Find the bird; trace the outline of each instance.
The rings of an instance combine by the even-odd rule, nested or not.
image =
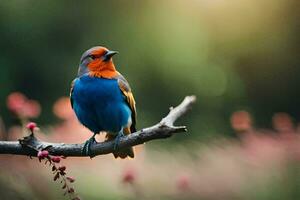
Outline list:
[[[132,91],[128,82],[121,73],[117,71],[112,59],[112,57],[119,53],[116,51],[112,51],[103,46],[96,46],[87,50],[82,54],[79,65],[77,76],[71,83],[70,97],[71,105],[79,122],[93,132],[93,136],[85,142],[82,151],[82,153],[91,157],[95,156],[91,153],[91,147],[97,143],[95,136],[100,133],[106,132],[105,141],[114,141],[114,150],[113,154],[115,158],[119,157],[123,159],[129,157],[134,159],[134,152],[133,147],[123,149],[119,149],[119,142],[121,137],[136,132],[136,120],[137,116],[136,107],[136,103]]]

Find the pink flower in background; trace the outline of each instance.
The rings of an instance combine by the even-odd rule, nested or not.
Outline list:
[[[187,191],[190,187],[190,177],[187,175],[182,175],[180,176],[179,176],[176,182],[177,188],[181,191]]]
[[[249,113],[245,111],[237,111],[233,113],[230,120],[231,121],[231,125],[234,130],[242,132],[243,131],[249,131],[252,127],[252,121],[251,117]]]
[[[15,113],[17,113],[21,111],[24,106],[27,99],[22,93],[18,92],[13,92],[15,93],[11,93],[7,98],[7,106],[9,110]]]
[[[7,105],[8,109],[19,117],[24,118],[35,118],[39,116],[41,111],[41,109],[40,105],[36,100],[32,100],[28,99],[25,95],[19,92],[13,92],[15,93],[11,93],[7,98]]]
[[[58,118],[66,120],[73,118],[74,118],[74,113],[71,107],[70,101],[69,97],[61,97],[55,102],[53,108],[53,112]]]
[[[130,168],[130,169],[125,170],[122,176],[122,182],[125,183],[129,183],[131,184],[135,182],[136,178],[136,171],[134,169]]]
[[[73,110],[72,109],[69,97],[60,97],[60,98],[56,100],[52,108],[52,110],[55,116],[56,116],[63,121],[59,123],[54,126],[54,130],[55,130],[53,134],[51,134],[51,141],[53,142],[57,142],[62,141],[72,143],[78,143],[83,141],[87,139],[88,138],[90,133],[88,129],[87,129],[79,123],[77,119]]]
[[[35,118],[39,116],[41,111],[41,108],[39,103],[35,100],[27,100],[24,107],[23,108],[23,115],[29,118]]]
[[[292,121],[292,118],[286,113],[277,113],[273,116],[272,121],[274,129],[281,132],[292,131],[294,130],[294,125]]]

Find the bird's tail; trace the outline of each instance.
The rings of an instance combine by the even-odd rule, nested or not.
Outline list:
[[[121,159],[125,159],[127,157],[134,158],[134,148],[132,147],[124,149],[117,150],[119,151],[113,153],[114,157],[116,158],[120,157]],[[110,141],[115,139],[117,137],[109,133],[107,133],[105,137],[105,141]],[[124,135],[129,135],[131,132],[129,127],[123,129]]]

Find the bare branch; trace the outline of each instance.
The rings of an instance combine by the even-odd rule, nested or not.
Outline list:
[[[119,147],[120,149],[141,144],[151,140],[158,139],[167,138],[171,136],[175,133],[182,132],[186,132],[187,130],[185,126],[174,126],[174,122],[188,111],[196,100],[196,96],[187,96],[180,105],[174,108],[171,108],[169,114],[164,118],[157,124],[151,127],[145,128],[141,130],[124,137],[120,139]],[[51,155],[57,155],[69,157],[70,156],[78,157],[87,156],[81,152],[84,144],[75,144],[53,143],[44,142],[39,140],[33,136],[33,134],[23,139],[18,141],[0,141],[0,154],[9,154],[22,155],[35,156],[37,155],[37,151],[47,149]],[[92,146],[91,150],[94,155],[100,155],[112,153],[114,152],[114,141],[109,141],[107,142],[102,142]]]

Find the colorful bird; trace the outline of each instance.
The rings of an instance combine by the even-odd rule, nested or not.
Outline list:
[[[91,156],[91,145],[96,144],[95,135],[101,132],[106,132],[106,141],[115,140],[115,150],[114,154],[115,158],[119,157],[124,159],[128,156],[134,158],[134,153],[133,148],[122,149],[118,149],[119,140],[123,136],[136,131],[136,112],[135,101],[129,85],[127,81],[116,69],[112,59],[113,56],[119,52],[111,51],[104,47],[100,46],[96,46],[84,52],[80,60],[77,78],[72,83],[70,98],[72,107],[79,121],[95,134],[84,144],[83,152],[87,155]]]

